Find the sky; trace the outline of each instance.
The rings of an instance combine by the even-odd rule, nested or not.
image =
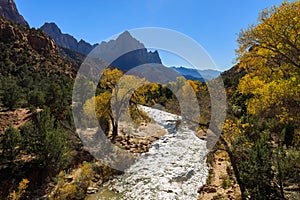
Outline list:
[[[257,22],[259,12],[265,8],[281,4],[282,0],[194,0],[118,0],[53,0],[32,0],[28,1],[22,0],[15,0],[18,10],[28,22],[31,27],[39,28],[46,22],[54,22],[59,26],[63,33],[67,33],[73,36],[77,39],[83,39],[91,44],[98,43],[124,31],[144,27],[160,27],[174,30],[186,35],[201,45],[210,56],[216,65],[218,70],[223,71],[229,69],[235,64],[236,60],[235,50],[238,46],[236,41],[241,30]],[[163,64],[170,66],[182,66],[189,65],[183,60],[164,52],[159,52],[161,56]]]

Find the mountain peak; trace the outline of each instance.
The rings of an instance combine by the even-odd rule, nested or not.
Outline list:
[[[116,40],[112,40],[107,43],[114,43],[118,46],[126,49],[126,47],[128,51],[129,50],[144,49],[145,47],[142,43],[135,38],[127,31],[127,30],[120,34]]]
[[[148,52],[144,44],[139,41],[131,35],[128,31],[125,31],[119,35],[116,39],[109,40],[108,42],[103,41],[94,49],[92,57],[98,57],[104,60],[112,65],[112,66],[117,67],[123,71],[127,71],[137,66],[145,64],[152,63],[161,64],[161,60],[157,51],[152,52]]]
[[[28,27],[28,24],[25,19],[24,19],[22,15],[20,15],[17,9],[15,2],[12,0],[0,0],[0,16],[1,16],[7,19],[20,24],[23,25],[27,25]]]
[[[62,33],[59,27],[53,22],[47,22],[40,28],[46,33],[50,32],[57,35],[59,34],[63,34]]]
[[[61,29],[56,24],[52,22],[48,23],[46,22],[41,28],[44,32],[45,33],[53,39],[59,46],[64,47],[83,54],[86,55],[95,47],[88,43],[83,40],[80,40],[79,42],[72,36],[71,35],[62,33]]]
[[[132,39],[133,38],[131,34],[126,30],[127,31],[125,31],[118,36],[117,40],[119,39],[123,39],[126,38],[124,39],[128,38]]]

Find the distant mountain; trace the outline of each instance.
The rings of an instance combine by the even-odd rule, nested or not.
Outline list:
[[[90,53],[95,47],[98,44],[92,45],[87,42],[83,40],[78,41],[72,36],[71,35],[62,33],[62,32],[58,26],[54,23],[45,23],[41,28],[44,32],[45,33],[53,39],[59,46],[64,47],[83,54],[86,55]]]
[[[172,66],[174,67],[170,67],[179,73],[187,79],[194,80],[198,80],[203,82],[211,80],[220,76],[221,72],[216,70],[206,69],[208,70],[199,70],[191,68],[181,67],[176,67]]]
[[[160,64],[162,63],[159,55],[157,51],[152,52],[147,50],[145,46],[131,35],[128,31],[126,31],[119,35],[117,39],[106,42],[101,42],[92,53],[94,57],[99,57],[109,62],[113,66],[117,67],[123,71],[127,71],[131,69],[140,65],[151,63]]]
[[[18,23],[22,25],[28,25],[28,24],[25,20],[22,15],[20,15],[17,9],[15,2],[12,0],[0,0],[0,16],[5,18],[11,21]]]
[[[181,76],[181,74],[170,68],[165,66],[162,64],[151,63],[149,64],[144,64],[132,69],[126,74],[133,75],[143,78],[146,78],[148,81],[161,84],[166,84],[170,82],[176,82],[176,78],[180,76]]]

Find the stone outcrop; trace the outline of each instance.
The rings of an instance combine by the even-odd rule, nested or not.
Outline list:
[[[20,15],[17,9],[15,2],[12,0],[0,0],[0,16],[1,16],[7,19],[20,24],[23,25],[28,25],[28,24],[25,20],[22,15]]]
[[[58,48],[53,40],[49,37],[44,34],[39,34],[38,32],[34,31],[26,31],[19,28],[18,28],[12,24],[8,23],[5,19],[0,19],[0,41],[5,42],[14,42],[16,46],[17,45],[21,45],[21,43],[29,45],[35,50],[40,53],[56,53],[58,52]]]
[[[51,53],[51,51],[56,52],[58,52],[58,49],[54,41],[47,37],[40,36],[28,35],[27,38],[29,43],[32,47],[34,49],[38,51],[38,52]]]

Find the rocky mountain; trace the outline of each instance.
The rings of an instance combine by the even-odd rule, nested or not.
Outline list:
[[[0,51],[1,49],[0,60],[2,61],[0,65],[0,70],[3,76],[6,74],[7,70],[11,73],[16,73],[21,70],[26,71],[25,68],[31,73],[34,71],[38,73],[45,73],[64,74],[70,77],[74,77],[76,67],[66,63],[66,60],[60,55],[58,46],[56,44],[53,39],[48,36],[40,31],[30,28],[26,26],[19,26],[16,24],[3,18],[0,18]]]
[[[144,49],[138,49],[125,54],[118,58],[112,62],[112,66],[116,66],[122,70],[125,71],[127,71],[137,66],[139,66],[145,64],[152,63],[157,64],[161,64],[161,60],[157,51],[152,52],[150,51],[148,52],[146,48],[142,48]]]
[[[117,37],[117,39],[108,41],[108,42],[103,41],[100,45],[98,45],[93,53],[92,57],[99,57],[108,62],[113,66],[117,67],[124,71],[127,71],[137,66],[151,63],[160,64],[162,63],[159,55],[157,51],[152,52],[147,50],[145,46],[131,35],[127,30]]]
[[[18,23],[22,25],[28,25],[28,24],[25,20],[22,15],[20,15],[17,9],[15,2],[12,0],[0,0],[0,16],[12,21]]]
[[[206,70],[199,70],[191,68],[181,67],[176,67],[172,66],[174,67],[170,67],[182,75],[187,79],[192,80],[199,80],[203,82],[211,80],[218,77],[221,73],[220,71],[208,69]]]
[[[87,42],[83,40],[78,41],[72,36],[68,34],[62,33],[62,32],[58,26],[54,23],[45,23],[41,28],[47,35],[54,39],[54,40],[59,46],[70,49],[77,52],[87,55],[97,44],[93,45],[92,45]]]

